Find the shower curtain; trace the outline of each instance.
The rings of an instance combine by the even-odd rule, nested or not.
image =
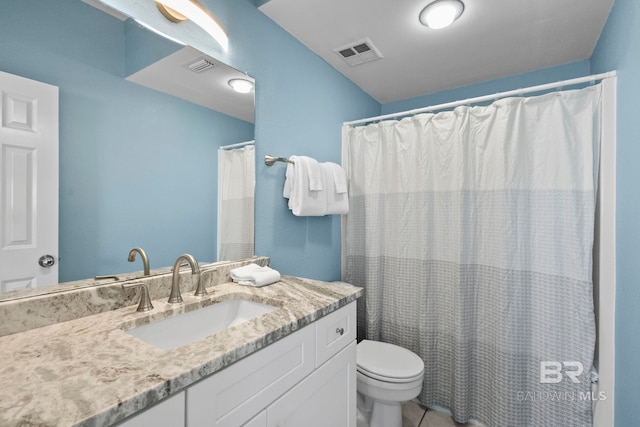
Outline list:
[[[239,260],[254,256],[254,199],[255,177],[255,147],[251,144],[242,148],[227,150],[222,149],[218,150],[219,162],[218,186],[219,190],[218,217],[218,260]]]
[[[426,364],[420,401],[425,405],[448,408],[459,423],[473,418],[491,427],[591,426],[590,376],[595,342],[595,327],[591,275],[599,137],[600,85],[578,90],[556,92],[535,97],[502,99],[488,106],[460,107],[450,111],[343,129],[343,162],[349,178],[350,210],[345,224],[346,281],[365,288],[365,296],[359,300],[358,337],[395,343],[419,354]]]

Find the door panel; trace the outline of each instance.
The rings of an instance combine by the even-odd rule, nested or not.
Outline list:
[[[58,283],[58,87],[6,73],[0,73],[0,292]],[[52,255],[54,262],[52,266],[41,266],[38,261],[43,255]],[[44,265],[51,263],[43,260]]]

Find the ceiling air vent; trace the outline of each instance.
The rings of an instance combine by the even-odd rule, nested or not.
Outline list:
[[[337,54],[351,66],[355,66],[383,58],[383,57],[379,50],[375,47],[369,38],[333,49],[333,51]]]
[[[200,73],[212,68],[215,64],[210,60],[208,58],[202,57],[186,65],[187,68],[192,71],[198,73]]]

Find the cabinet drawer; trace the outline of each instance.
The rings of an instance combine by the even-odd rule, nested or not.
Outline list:
[[[214,426],[222,426],[237,427],[248,421],[270,403],[314,370],[315,348],[315,325],[310,325],[233,364],[219,372],[195,384],[187,389],[187,427]]]
[[[316,368],[322,364],[356,339],[356,303],[355,301],[320,319],[316,323]]]

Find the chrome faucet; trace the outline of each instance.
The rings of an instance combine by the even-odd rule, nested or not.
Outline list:
[[[149,261],[146,253],[142,248],[138,247],[131,249],[128,256],[128,261],[131,262],[135,261],[136,252],[139,253],[142,258],[144,271],[144,276],[149,276],[150,274],[150,270]]]
[[[190,265],[193,275],[197,274],[197,287],[195,295],[200,296],[207,295],[201,283],[200,276],[200,270],[198,265],[193,256],[189,254],[182,254],[175,262],[173,267],[172,286],[168,302],[171,303],[179,303],[183,301],[180,291],[179,284],[179,271],[183,260],[187,261],[188,265]]]

